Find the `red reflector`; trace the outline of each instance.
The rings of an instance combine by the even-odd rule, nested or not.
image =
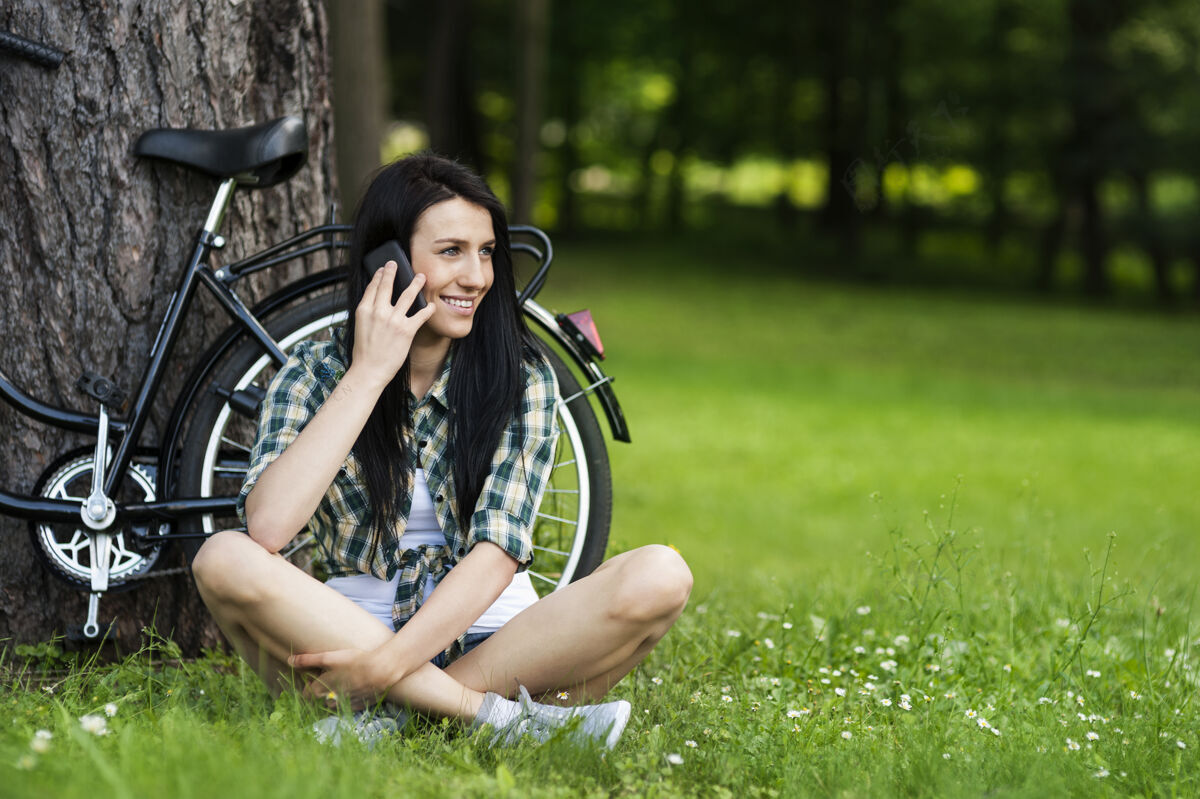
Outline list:
[[[583,309],[566,316],[592,347],[599,358],[604,359],[604,348],[595,323],[589,310]]]

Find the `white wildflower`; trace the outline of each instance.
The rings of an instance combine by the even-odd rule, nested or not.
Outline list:
[[[666,755],[666,761],[671,765],[682,765],[684,761],[681,755],[677,753],[670,753]]]
[[[115,716],[118,710],[118,706],[114,703],[110,702],[104,706],[104,710],[105,716],[110,718]]]
[[[726,631],[726,635],[730,637],[737,638],[743,634],[740,631],[731,629]]]
[[[769,649],[774,649],[775,645],[771,638],[764,638],[763,641],[764,646]]]
[[[846,691],[844,688],[838,687],[833,690],[837,696],[842,697],[846,696]]]
[[[97,736],[108,735],[107,723],[105,717],[88,714],[79,718],[80,724],[83,730]]]
[[[880,668],[885,671],[890,672],[895,672],[898,663],[894,660],[886,660],[880,663]]]
[[[848,740],[852,738],[852,734],[849,730],[841,732],[841,736],[842,738]]]
[[[1080,745],[1072,739],[1068,738],[1067,737],[1066,742],[1067,748],[1072,751],[1076,751],[1080,749]]]
[[[699,746],[695,740],[686,740],[685,745],[691,748],[696,748]]]
[[[868,615],[871,611],[870,606],[863,605],[856,608],[856,613],[861,616]]]

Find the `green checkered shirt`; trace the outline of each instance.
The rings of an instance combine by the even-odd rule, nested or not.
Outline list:
[[[454,482],[447,394],[453,348],[442,371],[425,397],[414,402],[408,459],[423,469],[446,545],[400,550],[399,539],[405,530],[411,506],[412,474],[395,524],[381,536],[369,523],[369,506],[358,459],[350,453],[308,524],[330,577],[369,574],[386,581],[401,573],[392,612],[393,626],[397,631],[421,606],[427,575],[437,582],[479,541],[491,541],[517,560],[519,571],[528,567],[533,557],[531,533],[536,511],[550,476],[558,431],[555,418],[558,390],[554,371],[544,359],[523,366],[526,383],[519,414],[503,432],[474,511],[466,525],[459,525]],[[337,340],[299,343],[270,385],[263,403],[249,470],[237,501],[238,514],[245,522],[245,500],[261,473],[292,442],[334,389],[347,369]],[[462,636],[446,652],[452,658],[461,652]]]

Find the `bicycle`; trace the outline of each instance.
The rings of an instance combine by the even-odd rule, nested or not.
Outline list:
[[[107,635],[97,618],[103,593],[132,587],[165,571],[155,570],[168,546],[181,541],[193,555],[202,539],[222,529],[243,529],[233,509],[256,429],[258,407],[270,379],[299,341],[328,337],[344,319],[344,267],[333,266],[295,281],[249,308],[234,286],[250,274],[319,253],[347,249],[350,227],[331,220],[231,264],[211,265],[227,240],[218,232],[237,187],[266,188],[288,181],[307,160],[307,134],[300,118],[284,117],[250,127],[215,131],[154,129],[140,135],[133,154],[172,163],[219,179],[218,189],[162,320],[147,363],[129,401],[114,379],[85,371],[76,386],[99,405],[96,415],[42,403],[22,391],[0,370],[0,397],[26,416],[61,429],[96,435],[95,447],[63,452],[40,476],[30,496],[0,490],[0,513],[26,520],[38,560],[57,577],[90,594],[82,637],[95,640]],[[591,572],[603,558],[611,515],[611,477],[604,437],[589,397],[596,397],[615,440],[630,442],[628,427],[608,376],[600,366],[604,349],[588,311],[556,315],[533,300],[545,283],[554,253],[547,234],[531,226],[511,226],[513,253],[532,257],[535,271],[516,298],[557,374],[561,393],[557,413],[560,435],[553,472],[533,530],[535,560],[529,571],[540,593],[551,592]],[[208,290],[234,321],[197,360],[174,404],[160,440],[153,447],[138,444],[174,344],[200,284]],[[56,67],[55,49],[0,32],[0,50]],[[305,529],[283,551],[297,565],[316,572],[313,538]]]

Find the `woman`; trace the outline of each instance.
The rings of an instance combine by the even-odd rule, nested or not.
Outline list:
[[[532,559],[530,529],[554,457],[556,387],[553,371],[535,348],[517,305],[504,209],[482,179],[452,161],[417,154],[380,171],[363,198],[352,236],[348,323],[333,342],[301,344],[271,384],[239,507],[249,533],[222,532],[207,540],[192,565],[201,596],[227,637],[274,690],[291,683],[295,670],[310,677],[305,695],[358,709],[385,699],[418,712],[490,726],[511,741],[524,730],[542,739],[574,716],[584,717],[577,729],[611,747],[629,716],[628,702],[613,702],[567,709],[534,703],[527,692],[582,703],[599,699],[651,651],[681,613],[691,588],[691,574],[677,552],[653,545],[615,556],[588,576],[538,601],[524,571]],[[275,554],[306,525],[315,534],[331,580],[323,585]],[[388,239],[397,239],[409,254],[416,277],[393,303],[394,263],[368,276],[362,256]],[[419,291],[428,305],[408,316]]]

